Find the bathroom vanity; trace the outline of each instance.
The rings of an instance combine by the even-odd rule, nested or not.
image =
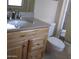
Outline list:
[[[28,22],[29,25],[24,25],[26,24],[22,25],[24,26],[18,27],[15,29],[8,29],[7,32],[7,59],[42,59],[44,55],[46,45],[48,34],[48,30],[49,24],[48,24],[37,19],[31,18],[29,19],[24,19],[24,21]]]

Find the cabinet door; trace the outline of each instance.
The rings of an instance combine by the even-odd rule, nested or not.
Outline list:
[[[23,31],[21,32],[14,32],[8,33],[7,40],[7,55],[8,53],[7,58],[10,59],[27,59],[27,53],[28,41],[27,34],[24,30],[24,33]]]
[[[13,48],[8,48],[7,54],[7,58],[10,59],[27,59],[27,53],[28,45],[28,41],[26,41],[21,45],[19,47],[19,44],[16,48],[16,46]],[[17,44],[16,43],[16,45],[17,45]]]
[[[43,58],[44,50],[45,52],[46,40],[47,42],[46,38],[48,37],[44,36],[40,37],[41,36],[37,37],[36,37],[30,40],[29,43],[28,58],[29,59],[42,59]]]
[[[7,51],[7,59],[21,59],[22,57],[22,47],[15,47],[17,48],[12,48],[12,49]]]

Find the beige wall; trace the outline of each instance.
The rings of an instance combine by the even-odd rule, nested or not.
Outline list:
[[[35,6],[34,10],[35,8],[34,13],[34,17],[41,20],[50,24],[54,22],[55,21],[55,17],[58,3],[58,1],[50,0],[35,0]]]

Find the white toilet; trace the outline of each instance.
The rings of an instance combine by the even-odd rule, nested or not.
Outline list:
[[[54,31],[55,25],[57,24],[54,23],[50,25],[52,26],[49,27],[48,38],[48,42],[51,44],[48,46],[59,52],[62,52],[64,50],[65,46],[64,42],[63,42],[59,39],[55,37],[51,37]],[[50,51],[50,48],[49,49]]]

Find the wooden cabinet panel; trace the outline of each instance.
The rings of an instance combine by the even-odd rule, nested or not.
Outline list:
[[[11,32],[13,33],[8,33],[8,34],[7,38],[8,36],[7,43],[7,49],[8,47],[7,51],[7,55],[8,53],[7,59],[27,59],[27,55],[28,43],[27,33],[23,32]]]
[[[43,57],[43,53],[44,49],[43,48],[39,48],[39,49],[31,51],[28,55],[28,59],[42,59]]]
[[[10,48],[8,48],[7,53],[8,54],[7,59],[27,59],[27,49],[28,49],[28,41],[26,41],[22,44],[23,45],[17,46],[17,43],[16,46],[14,46],[14,48],[12,47],[12,48],[10,47]],[[17,47],[16,46],[17,46]]]
[[[22,47],[17,47],[11,50],[8,50],[7,53],[7,59],[21,59],[22,57]]]
[[[10,49],[18,46],[22,46],[26,40],[27,41],[28,41],[27,32],[23,32],[19,31],[20,32],[12,32],[7,34],[7,48]]]
[[[29,44],[28,57],[28,59],[42,59],[43,57],[43,56],[45,49],[46,44],[47,36],[41,36],[43,37],[38,36],[40,37],[36,37],[32,39],[30,39]]]
[[[29,40],[29,49],[32,50],[40,48],[44,46],[44,42],[45,38],[43,37],[38,36],[40,37],[35,37]]]

